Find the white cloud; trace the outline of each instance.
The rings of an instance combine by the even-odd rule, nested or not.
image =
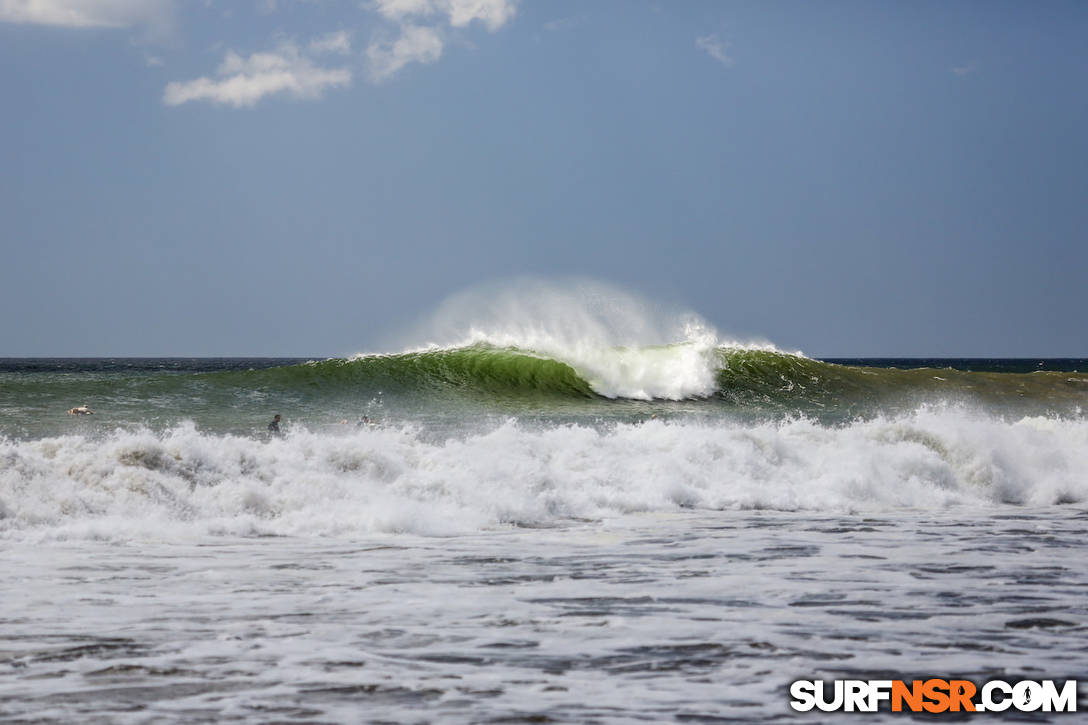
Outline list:
[[[124,28],[136,26],[168,26],[173,16],[173,4],[168,0],[0,0],[0,22],[47,25],[77,28]]]
[[[451,28],[464,28],[476,21],[483,23],[489,31],[495,32],[513,18],[516,12],[516,0],[373,0],[364,6],[373,9],[386,19],[400,25],[400,32],[396,40],[376,40],[369,45],[367,51],[372,79],[376,82],[386,80],[410,63],[433,63],[440,59],[445,45],[442,29],[446,24]]]
[[[401,21],[409,17],[433,15],[436,11],[436,0],[374,0],[374,9],[387,19]]]
[[[351,72],[343,68],[322,68],[317,66],[292,43],[283,43],[274,52],[253,54],[245,58],[229,50],[216,73],[216,78],[203,77],[184,82],[171,82],[166,86],[163,97],[165,104],[173,106],[191,101],[204,100],[238,108],[254,105],[267,95],[284,94],[296,99],[316,99],[321,97],[326,89],[351,84]]]
[[[695,46],[704,51],[712,58],[727,67],[732,67],[734,63],[734,59],[728,55],[726,51],[730,44],[722,41],[716,33],[696,38]]]
[[[374,7],[385,18],[398,22],[425,19],[437,16],[443,17],[451,26],[459,28],[464,27],[477,20],[483,22],[490,31],[495,32],[513,18],[516,12],[516,0],[374,0]]]
[[[447,0],[450,24],[455,27],[463,27],[475,20],[481,20],[491,32],[495,32],[513,18],[516,11],[515,4],[510,0]]]
[[[441,56],[444,46],[442,38],[437,31],[430,27],[411,25],[404,25],[398,38],[391,43],[372,43],[366,51],[370,62],[372,78],[376,81],[381,81],[390,77],[406,65],[415,62],[427,64],[437,61]]]
[[[312,52],[319,53],[329,53],[348,54],[351,50],[351,36],[348,31],[340,30],[342,31],[333,32],[315,39],[310,42],[309,47]]]

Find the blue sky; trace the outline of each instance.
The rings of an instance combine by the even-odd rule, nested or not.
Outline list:
[[[375,349],[452,294],[508,276],[588,277],[698,312],[728,335],[760,337],[817,356],[1088,356],[1088,139],[1088,5],[1076,2],[605,2],[442,0],[172,2],[168,0],[0,0],[0,302],[4,309],[0,355],[336,355]]]

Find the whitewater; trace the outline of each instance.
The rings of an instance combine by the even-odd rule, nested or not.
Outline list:
[[[1088,360],[818,360],[756,340],[734,340],[695,314],[595,283],[521,281],[460,294],[384,350],[331,359],[0,360],[0,721],[21,722],[743,722],[821,721],[790,710],[788,688],[794,679],[1088,679],[1084,567],[1088,524]],[[265,430],[273,412],[284,415],[282,436]],[[84,403],[95,415],[66,414]]]
[[[1088,497],[1088,422],[1033,418],[1002,422],[945,407],[829,428],[804,418],[751,425],[651,420],[602,428],[570,424],[543,427],[506,420],[485,431],[436,441],[413,425],[313,432],[301,430],[257,446],[248,437],[206,435],[189,423],[163,431],[114,432],[99,438],[68,436],[26,442],[0,441],[0,533],[5,539],[64,540],[88,538],[119,543],[205,535],[266,536],[345,536],[405,533],[451,537],[512,526],[554,526],[577,520],[601,520],[633,513],[670,513],[685,510],[760,510],[859,513],[896,509],[998,511],[1007,506],[1083,503]]]

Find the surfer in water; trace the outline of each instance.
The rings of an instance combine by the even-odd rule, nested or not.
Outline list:
[[[72,415],[93,415],[95,411],[92,411],[86,403],[84,405],[67,410],[67,414]]]
[[[275,414],[273,420],[268,424],[267,429],[271,435],[277,436],[282,435],[279,425],[281,418],[280,414]]]

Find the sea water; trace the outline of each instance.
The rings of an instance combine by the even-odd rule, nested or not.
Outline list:
[[[796,679],[1087,679],[1088,371],[1088,360],[816,360],[767,345],[729,342],[690,316],[664,326],[621,306],[553,317],[497,298],[505,322],[479,316],[442,339],[425,337],[399,351],[336,359],[0,360],[0,720],[15,722],[773,722],[829,718],[792,711],[788,686]],[[283,415],[280,436],[265,430],[274,412]],[[66,414],[84,403],[95,415]],[[1030,721],[1055,715],[1005,714]]]

